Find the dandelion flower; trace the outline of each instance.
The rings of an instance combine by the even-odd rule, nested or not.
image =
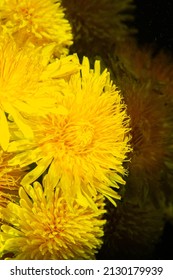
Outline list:
[[[74,202],[72,212],[68,207],[66,200],[61,191],[58,185],[54,188],[51,185],[49,180],[45,175],[43,182],[43,187],[40,183],[36,182],[31,186],[21,187],[19,191],[20,199],[19,204],[9,203],[7,207],[3,212],[4,219],[4,223],[1,227],[0,238],[2,245],[0,250],[1,255],[5,255],[8,253],[12,253],[13,255],[12,259],[38,260],[45,259],[57,259],[61,260],[68,259],[94,259],[95,254],[101,246],[103,233],[103,226],[106,222],[102,218],[104,211],[105,213],[102,195],[97,197],[95,203],[97,204],[98,208],[97,212],[92,210],[91,208],[83,207]]]
[[[22,46],[26,41],[30,43],[35,46],[39,46],[46,45],[55,41],[56,45],[56,53],[59,55],[68,53],[68,48],[72,43],[72,36],[71,27],[68,21],[65,17],[64,10],[61,5],[61,1],[49,0],[8,0],[2,0],[0,6],[0,17],[1,29],[4,34],[8,34],[13,37],[19,46]]]
[[[10,135],[8,124],[8,116],[10,115],[16,123],[24,135],[29,138],[32,138],[33,134],[30,128],[26,125],[24,114],[34,114],[43,113],[46,108],[48,109],[55,102],[47,94],[47,87],[53,88],[54,84],[52,79],[57,78],[62,78],[65,73],[67,77],[69,72],[74,72],[77,67],[75,63],[73,65],[73,60],[71,56],[65,57],[60,60],[57,59],[51,63],[49,63],[53,52],[54,44],[43,48],[32,49],[24,48],[19,50],[14,41],[6,38],[0,41],[0,125],[1,129],[0,144],[5,151],[8,146]]]
[[[119,188],[119,184],[125,185],[124,175],[126,175],[126,171],[123,165],[124,160],[126,160],[127,154],[131,149],[129,145],[129,138],[126,134],[129,130],[129,119],[126,113],[126,107],[123,102],[121,94],[109,79],[109,74],[106,70],[100,74],[100,62],[96,61],[94,69],[90,69],[89,60],[85,57],[83,61],[81,72],[71,76],[62,89],[61,93],[57,94],[57,103],[62,105],[66,109],[66,113],[62,114],[50,113],[43,117],[33,118],[28,118],[28,124],[34,132],[34,139],[30,141],[26,142],[26,148],[20,145],[21,139],[11,142],[8,151],[17,153],[19,151],[9,163],[10,165],[14,165],[18,164],[22,167],[35,162],[38,166],[27,174],[22,181],[24,185],[29,184],[34,181],[49,167],[48,173],[54,186],[59,180],[68,201],[70,202],[72,198],[76,199],[85,205],[92,204],[92,199],[98,191],[104,195],[115,203],[111,198],[119,199],[119,195],[111,188]]]

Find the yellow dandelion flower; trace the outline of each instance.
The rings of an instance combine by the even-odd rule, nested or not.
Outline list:
[[[51,184],[48,177],[45,176],[43,182],[43,187],[40,183],[36,182],[31,186],[25,186],[25,190],[21,187],[19,191],[20,199],[19,204],[9,203],[7,207],[3,212],[4,219],[4,223],[1,227],[0,238],[2,245],[0,249],[0,253],[2,256],[12,252],[13,256],[12,259],[29,259],[33,260],[44,259],[57,259],[61,260],[68,259],[94,259],[95,254],[102,244],[103,228],[105,222],[102,218],[104,211],[103,196],[98,196],[95,201],[98,207],[97,212],[92,210],[91,208],[83,207],[74,202],[72,212],[68,206],[66,200],[61,191],[58,185],[54,188]]]
[[[68,54],[68,48],[72,43],[72,36],[71,27],[67,19],[65,19],[64,9],[61,6],[61,1],[49,0],[3,0],[0,4],[0,13],[1,33],[8,34],[14,38],[18,45],[22,46],[26,41],[30,43],[35,46],[39,46],[46,45],[55,41],[56,45],[56,51],[57,55],[64,54]]]
[[[54,48],[54,44],[42,48],[32,49],[24,48],[19,50],[13,40],[9,40],[9,38],[5,38],[0,41],[0,125],[1,129],[0,144],[5,151],[7,149],[10,137],[10,134],[8,126],[7,114],[12,116],[13,119],[27,138],[32,138],[33,134],[30,128],[26,124],[24,114],[22,113],[29,114],[43,113],[45,108],[49,108],[55,102],[50,98],[50,94],[46,95],[47,91],[47,87],[51,88],[55,87],[53,80],[55,78],[63,78],[64,75],[68,76],[68,73],[73,73],[78,66],[73,61],[72,55],[61,59],[57,59],[49,63]]]
[[[36,161],[37,167],[27,174],[22,181],[22,184],[29,184],[38,178],[45,170],[49,166],[49,175],[54,186],[59,180],[68,201],[70,202],[72,198],[77,199],[80,203],[85,205],[92,204],[92,198],[98,191],[115,203],[111,198],[120,199],[119,195],[110,187],[119,188],[119,184],[125,184],[123,177],[126,173],[123,163],[126,158],[126,154],[130,149],[128,141],[130,141],[126,134],[129,130],[128,125],[129,121],[122,98],[121,94],[109,79],[109,74],[106,70],[100,74],[100,63],[96,60],[94,70],[90,68],[88,59],[84,57],[81,72],[70,76],[69,80],[57,95],[57,102],[66,109],[66,113],[61,114],[50,113],[43,117],[33,118],[28,118],[28,123],[34,133],[34,140],[26,140],[26,146],[22,146],[21,139],[12,142],[9,146],[8,152],[16,152],[20,151],[8,164],[14,165],[26,166]]]

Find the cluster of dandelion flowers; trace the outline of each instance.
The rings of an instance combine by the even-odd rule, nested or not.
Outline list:
[[[72,43],[72,34],[71,27],[68,21],[65,17],[64,10],[61,5],[61,1],[49,0],[20,0],[22,1],[14,0],[2,0],[0,6],[0,13],[1,33],[8,34],[15,39],[18,45],[23,46],[26,41],[30,43],[34,46],[42,46],[54,42],[56,43],[56,55],[64,54],[68,54],[68,48]]]
[[[56,102],[50,98],[50,94],[46,98],[47,86],[51,92],[55,87],[57,90],[57,82],[55,86],[53,79],[56,78],[61,78],[66,72],[66,77],[70,73],[75,71],[79,67],[73,60],[73,56],[69,56],[49,62],[52,58],[52,54],[54,49],[54,44],[44,47],[40,47],[32,49],[27,47],[18,48],[13,40],[7,37],[0,40],[0,74],[1,72],[0,80],[0,126],[3,137],[0,137],[0,144],[5,151],[8,146],[10,135],[7,116],[11,116],[25,136],[31,138],[33,134],[30,128],[26,125],[24,114],[41,114],[45,113],[46,108],[50,108]]]
[[[102,245],[103,227],[106,221],[102,219],[105,212],[104,207],[103,197],[100,195],[95,198],[95,202],[97,206],[97,211],[93,210],[89,207],[83,207],[76,202],[73,203],[73,210],[69,208],[65,198],[62,193],[58,185],[54,189],[52,186],[48,177],[46,175],[43,180],[43,185],[36,181],[33,186],[29,185],[24,187],[21,187],[19,191],[20,199],[19,203],[14,203],[10,202],[7,207],[3,212],[4,221],[1,227],[0,238],[2,245],[0,250],[1,256],[3,256],[9,253],[13,255],[12,259],[30,259],[34,260],[43,259],[57,259],[61,260],[68,259],[95,259],[95,254]]]
[[[119,188],[119,184],[125,185],[124,177],[126,171],[123,164],[127,157],[127,153],[131,150],[129,143],[129,119],[126,112],[126,107],[120,93],[110,80],[108,71],[106,70],[100,74],[100,62],[96,60],[94,69],[90,69],[89,61],[85,56],[80,70],[78,73],[72,75],[64,84],[60,92],[57,92],[57,103],[64,107],[62,114],[58,113],[51,113],[41,117],[29,117],[26,122],[31,128],[34,134],[34,140],[21,139],[17,139],[9,144],[8,151],[17,153],[12,160],[8,161],[10,165],[26,166],[34,162],[38,165],[25,176],[21,183],[25,185],[34,181],[49,167],[48,173],[51,179],[53,186],[55,186],[59,180],[66,198],[69,203],[74,199],[83,205],[93,204],[92,198],[99,192],[116,204],[112,198],[119,199],[119,196],[113,188]]]

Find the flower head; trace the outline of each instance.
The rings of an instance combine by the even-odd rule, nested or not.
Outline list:
[[[49,167],[48,173],[54,186],[56,185],[59,180],[68,201],[70,202],[72,198],[76,199],[85,205],[92,204],[92,198],[99,192],[109,198],[119,198],[119,195],[110,187],[118,188],[120,184],[125,184],[123,177],[126,173],[123,163],[126,158],[126,153],[130,150],[129,143],[129,139],[126,134],[129,130],[128,125],[129,121],[121,95],[115,86],[109,79],[109,74],[106,70],[101,74],[99,61],[96,61],[94,70],[90,69],[88,58],[84,58],[81,71],[71,76],[67,82],[64,81],[64,86],[57,95],[57,103],[62,105],[64,109],[63,113],[50,113],[43,117],[33,118],[28,118],[28,124],[34,132],[34,138],[32,141],[26,140],[26,146],[20,146],[21,140],[16,140],[9,145],[8,151],[15,152],[21,151],[9,163],[10,165],[17,164],[21,166],[26,166],[36,161],[37,167],[27,174],[22,181],[22,184],[29,184],[35,180]]]
[[[44,259],[93,259],[95,254],[102,244],[103,226],[105,222],[102,218],[104,211],[103,197],[98,196],[95,201],[98,207],[97,212],[92,210],[91,208],[83,207],[74,202],[72,212],[68,206],[66,200],[61,191],[58,185],[54,188],[51,185],[48,177],[44,177],[43,186],[40,183],[36,182],[31,186],[25,186],[25,189],[21,187],[19,191],[20,199],[19,204],[9,203],[6,209],[3,211],[4,223],[1,227],[0,238],[2,245],[0,250],[1,255],[5,255],[8,253],[13,253],[13,259],[29,259],[33,260]]]
[[[43,114],[46,108],[48,109],[56,102],[47,93],[47,86],[51,91],[52,87],[57,89],[57,83],[55,87],[53,79],[58,78],[63,78],[64,72],[68,78],[68,73],[74,72],[79,66],[71,61],[72,56],[68,56],[61,59],[57,59],[49,63],[54,48],[54,44],[41,48],[43,47],[32,49],[25,47],[21,49],[18,48],[13,40],[7,37],[0,41],[0,123],[1,131],[0,144],[5,151],[7,149],[10,137],[8,122],[8,115],[12,118],[26,137],[32,138],[33,134],[30,128],[26,125],[25,119],[27,114]]]
[[[2,0],[0,6],[0,18],[1,28],[3,33],[8,34],[14,38],[16,43],[22,46],[26,41],[30,43],[35,46],[40,46],[48,44],[54,42],[56,43],[56,52],[58,55],[69,52],[68,51],[67,47],[72,44],[72,37],[71,28],[69,22],[65,19],[64,10],[61,6],[61,2],[53,0],[20,0]]]

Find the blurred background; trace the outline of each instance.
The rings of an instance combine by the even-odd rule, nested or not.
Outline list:
[[[135,20],[134,24],[138,32],[135,36],[138,42],[141,47],[145,46],[152,47],[158,52],[163,50],[167,53],[173,55],[173,1],[141,0],[134,0],[136,7],[134,12],[135,16]],[[110,241],[111,246],[109,248],[109,240],[102,248],[97,257],[99,259],[104,259],[106,255],[108,259],[134,259],[132,258],[139,259],[161,259],[166,260],[173,259],[173,223],[168,221],[165,223],[163,231],[161,235],[157,244],[151,254],[146,253],[146,255],[142,253],[140,257],[139,251],[136,255],[131,252],[133,250],[137,243],[132,243],[128,249],[128,237],[126,242],[126,232],[128,231],[128,224],[124,222],[125,228],[120,230],[118,227],[121,222],[121,216],[125,216],[128,217],[128,214],[119,214],[118,209],[116,213],[117,218],[115,219],[112,217],[116,214],[112,212],[113,214],[109,216],[110,222],[109,226],[111,229],[111,224],[116,224],[119,231],[124,234],[123,243],[118,235],[112,235],[106,239],[111,240],[111,237],[117,238],[120,240],[120,244],[116,245],[114,250],[112,246],[115,242]],[[124,213],[128,213],[128,208],[124,207]],[[150,239],[154,238],[153,234],[151,234]],[[121,255],[121,249],[117,248],[117,246],[123,249]],[[124,253],[126,250],[130,252],[126,254]],[[115,250],[119,253],[116,256]],[[133,214],[137,214],[136,209]],[[141,238],[141,245],[143,242]],[[154,223],[154,217],[153,219],[153,225]],[[140,233],[138,237],[140,239]],[[130,233],[127,234],[130,236]],[[109,229],[108,234],[109,236]],[[164,180],[163,183],[164,186]]]
[[[173,54],[173,1],[167,1],[169,0],[163,1],[151,0],[135,0],[136,8],[135,16],[136,18],[136,25],[139,31],[138,35],[138,39],[141,44],[146,43],[152,43],[157,44],[158,48],[163,48],[172,52]]]
[[[153,1],[147,0],[135,0],[136,7],[135,16],[135,24],[138,30],[137,38],[140,45],[142,46],[145,44],[154,44],[159,51],[163,49],[173,54],[173,1],[163,1],[151,0]],[[158,245],[157,245],[153,259],[173,259],[173,227],[170,223],[166,223],[163,234]]]

